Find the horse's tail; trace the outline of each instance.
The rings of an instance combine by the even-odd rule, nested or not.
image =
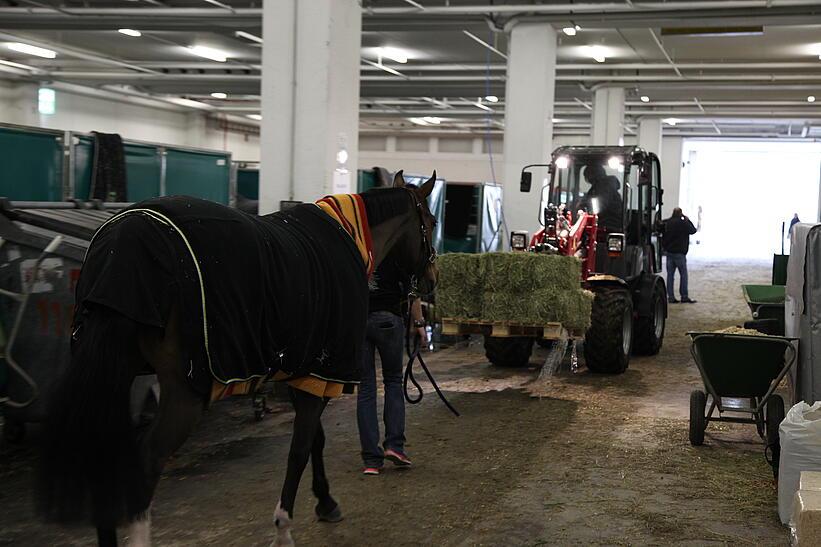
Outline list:
[[[101,306],[88,311],[73,339],[71,364],[53,396],[45,427],[39,485],[39,508],[46,519],[64,523],[90,523],[100,527],[114,527],[118,524],[132,520],[147,509],[151,495],[130,412],[130,389],[141,359],[138,341],[138,324],[122,315]]]

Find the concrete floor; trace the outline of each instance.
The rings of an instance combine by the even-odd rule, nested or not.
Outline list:
[[[408,408],[408,452],[415,461],[412,470],[389,469],[379,477],[361,476],[353,396],[333,402],[323,418],[329,442],[325,453],[333,490],[346,519],[335,525],[316,523],[307,472],[296,506],[295,539],[299,545],[713,545],[734,544],[787,545],[787,531],[777,520],[775,485],[753,426],[712,424],[703,447],[691,448],[687,439],[688,393],[701,385],[684,333],[689,330],[709,330],[742,323],[749,314],[740,292],[740,283],[769,283],[769,266],[763,263],[691,263],[691,294],[699,304],[671,306],[665,345],[658,357],[634,358],[625,375],[595,376],[585,371],[538,380],[544,349],[534,353],[530,369],[506,370],[487,365],[480,344],[440,351],[427,358],[449,399],[463,415],[453,418],[429,389],[421,404]],[[284,407],[260,423],[254,422],[248,400],[238,399],[214,405],[201,426],[170,465],[160,485],[154,507],[154,538],[157,545],[268,545],[274,536],[272,515],[283,475],[292,414]],[[0,545],[93,545],[93,530],[65,530],[39,523],[30,510],[31,449],[0,447]]]

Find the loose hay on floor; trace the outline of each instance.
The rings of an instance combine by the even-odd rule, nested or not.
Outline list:
[[[468,254],[459,253],[443,255],[440,260],[439,269],[440,279],[437,296],[440,317],[494,321],[512,321],[536,324],[559,322],[572,329],[586,329],[590,323],[593,294],[580,288],[581,265],[579,260],[573,257],[515,252],[504,253]]]

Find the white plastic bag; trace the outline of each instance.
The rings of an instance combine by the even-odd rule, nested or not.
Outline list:
[[[779,515],[782,523],[787,524],[791,516],[795,492],[798,490],[801,471],[821,471],[821,402],[817,402],[810,406],[804,402],[799,402],[788,411],[779,428],[781,450],[778,483],[778,503]]]

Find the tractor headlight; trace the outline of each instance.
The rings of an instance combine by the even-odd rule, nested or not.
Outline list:
[[[524,251],[527,247],[527,239],[528,233],[525,231],[513,231],[510,236],[510,246],[512,250]]]
[[[607,239],[607,243],[608,253],[617,254],[621,254],[624,249],[625,238],[624,234],[610,234]]]

